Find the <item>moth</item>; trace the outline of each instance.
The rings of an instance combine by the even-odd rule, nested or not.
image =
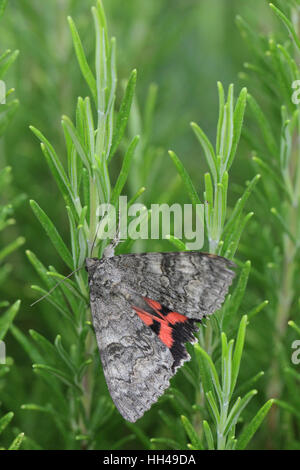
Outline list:
[[[198,329],[196,322],[220,309],[235,274],[231,269],[235,266],[231,261],[215,255],[193,251],[181,252],[131,254],[114,256],[113,248],[107,247],[102,258],[86,258],[86,268],[88,272],[92,317],[104,373],[109,391],[117,409],[127,421],[135,422],[153,405],[169,386],[170,379],[189,357],[184,343],[197,341],[194,334]]]

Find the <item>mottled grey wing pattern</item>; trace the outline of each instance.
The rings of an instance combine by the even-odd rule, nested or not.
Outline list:
[[[170,352],[150,328],[145,325],[134,311],[122,291],[118,289],[110,290],[102,283],[101,276],[104,262],[99,270],[94,271],[94,275],[90,276],[90,298],[93,321],[105,377],[110,394],[117,408],[126,420],[133,422],[140,418],[163,393],[169,385],[169,380],[173,374],[172,370],[173,358]]]
[[[128,289],[134,291],[140,295],[157,301],[171,309],[190,318],[201,320],[202,317],[212,314],[221,307],[235,274],[230,268],[235,267],[234,263],[222,257],[205,253],[189,251],[191,252],[151,253],[122,255],[110,258],[104,261],[110,265],[110,269],[118,271],[123,283],[127,285]]]
[[[150,328],[141,320],[131,306],[139,305],[143,297],[148,297],[190,318],[197,319],[212,313],[221,306],[234,274],[230,268],[234,264],[222,258],[196,252],[181,252],[179,253],[153,253],[124,255],[100,259],[87,259],[86,264],[89,275],[90,300],[94,326],[107,385],[115,405],[126,420],[134,422],[142,416],[168,387],[170,379],[174,373],[173,364],[174,360],[170,351]]]

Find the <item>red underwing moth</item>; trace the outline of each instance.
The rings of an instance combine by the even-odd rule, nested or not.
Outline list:
[[[103,258],[87,258],[86,263],[89,279],[90,301],[94,327],[105,377],[111,397],[122,416],[130,422],[135,422],[151,407],[169,386],[169,381],[181,365],[191,358],[183,345],[187,342],[195,343],[196,339],[193,333],[198,330],[195,322],[200,322],[202,318],[212,314],[221,307],[235,273],[230,268],[234,267],[234,263],[219,256],[193,251],[177,252],[133,254],[114,256],[112,249],[106,249]]]

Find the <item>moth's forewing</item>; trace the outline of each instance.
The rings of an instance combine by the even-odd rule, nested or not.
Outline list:
[[[234,276],[233,263],[221,257],[197,252],[180,252],[178,253],[150,253],[115,256],[107,259],[86,259],[86,265],[89,275],[90,300],[94,326],[104,372],[108,387],[115,405],[126,420],[133,422],[140,418],[163,393],[169,385],[169,381],[176,370],[190,356],[180,347],[185,341],[186,328],[176,327],[176,335],[183,334],[182,338],[177,338],[178,353],[175,364],[171,346],[161,333],[161,329],[151,327],[149,318],[143,318],[142,314],[153,315],[153,304],[141,309],[141,304],[147,299],[157,302],[161,309],[166,308],[183,316],[187,319],[200,320],[205,316],[210,315],[221,306]],[[166,329],[170,323],[162,319],[153,321]],[[159,308],[156,313],[160,314]]]

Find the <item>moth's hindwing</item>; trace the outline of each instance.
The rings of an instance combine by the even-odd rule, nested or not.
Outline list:
[[[185,348],[185,343],[188,342],[195,343],[196,341],[194,334],[198,329],[193,320],[177,312],[172,311],[158,302],[147,298],[143,298],[144,304],[148,306],[144,309],[136,306],[133,307],[139,317],[147,326],[151,328],[170,351],[173,357],[172,371],[175,373],[176,369],[182,365],[185,361],[191,359]]]
[[[110,393],[117,408],[126,420],[134,422],[148,410],[169,385],[169,380],[181,364],[189,358],[184,346],[184,342],[193,342],[196,329],[194,321],[199,321],[203,316],[210,315],[221,306],[234,276],[230,268],[234,266],[230,261],[217,256],[196,252],[181,252],[177,253],[152,253],[124,255],[101,259],[87,259],[86,263],[89,275],[90,299],[94,326],[105,376]]]

